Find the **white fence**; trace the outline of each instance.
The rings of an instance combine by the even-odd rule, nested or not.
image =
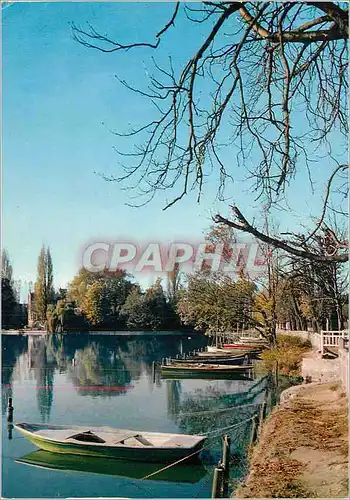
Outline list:
[[[335,331],[321,330],[320,339],[320,349],[322,354],[324,354],[325,348],[328,347],[339,347],[339,343],[341,338],[348,339],[348,330]]]

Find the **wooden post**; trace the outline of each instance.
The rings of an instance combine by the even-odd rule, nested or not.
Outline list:
[[[266,400],[261,404],[260,410],[259,423],[259,434],[260,434],[262,429],[262,425],[266,415],[266,409],[267,405]]]
[[[152,375],[153,383],[155,383],[156,379],[156,363],[154,360],[152,363]]]
[[[7,421],[10,423],[14,422],[13,421],[13,413],[14,409],[12,405],[12,397],[9,397],[8,400],[7,417]]]
[[[219,464],[214,470],[213,480],[212,489],[212,494],[211,498],[214,499],[218,498],[222,498],[221,494],[221,490],[223,474],[223,467]]]
[[[250,441],[249,446],[252,446],[255,442],[257,438],[258,428],[258,416],[256,415],[255,414],[252,420],[252,425],[251,430]]]
[[[223,471],[222,492],[223,498],[228,498],[229,492],[229,468],[230,448],[231,440],[229,436],[224,434],[223,439],[222,462],[223,467]]]
[[[15,426],[11,423],[9,423],[7,424],[8,438],[10,440],[12,440],[12,431],[14,427]]]
[[[274,376],[275,386],[278,387],[278,377],[279,365],[277,360],[275,364],[275,369]]]

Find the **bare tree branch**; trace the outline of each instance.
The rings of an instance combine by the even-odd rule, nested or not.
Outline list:
[[[236,222],[232,221],[223,217],[219,214],[216,215],[213,220],[217,223],[222,223],[237,230],[251,234],[259,240],[267,244],[285,251],[289,254],[299,257],[317,262],[348,262],[348,253],[333,256],[316,254],[307,250],[303,250],[294,246],[287,242],[265,234],[250,224],[239,209],[234,205],[232,209],[237,220]]]

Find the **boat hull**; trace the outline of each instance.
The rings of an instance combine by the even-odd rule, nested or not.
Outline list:
[[[93,457],[109,458],[145,462],[171,462],[182,459],[193,453],[193,458],[198,458],[196,452],[200,452],[206,437],[197,436],[197,444],[187,447],[154,447],[147,446],[143,447],[123,446],[108,446],[85,443],[65,442],[53,439],[48,439],[25,429],[20,424],[16,424],[14,427],[32,442],[36,446],[42,450],[54,453],[74,455],[81,455]],[[66,426],[55,427],[63,430]],[[74,428],[78,430],[82,428]]]
[[[183,359],[172,359],[172,362],[177,363],[183,364],[188,363],[195,363],[197,362],[205,364],[213,364],[218,363],[221,365],[243,365],[249,363],[249,356],[247,355],[234,356],[230,357],[230,356],[221,357],[212,355],[212,357],[201,356]]]
[[[252,348],[246,348],[243,345],[239,348],[232,349],[226,348],[216,348],[213,350],[197,354],[199,358],[211,356],[217,358],[228,358],[238,356],[242,356],[247,354],[250,356],[256,355],[260,353],[262,349],[258,348],[250,349]]]
[[[223,348],[226,349],[237,349],[256,350],[261,349],[265,346],[259,345],[253,345],[246,343],[248,344],[243,344],[236,343],[238,344],[223,344]]]
[[[251,365],[231,366],[221,365],[213,365],[205,364],[199,365],[195,363],[186,365],[187,364],[178,363],[180,364],[162,365],[161,370],[162,377],[164,376],[168,377],[195,378],[201,378],[205,379],[220,378],[224,379],[233,378],[238,378],[242,375],[248,374],[252,370],[253,366]]]
[[[161,378],[164,380],[179,380],[188,379],[211,380],[252,380],[254,379],[250,376],[250,372],[220,373],[207,373],[199,372],[201,373],[185,372],[177,371],[175,372],[169,372],[161,373]]]

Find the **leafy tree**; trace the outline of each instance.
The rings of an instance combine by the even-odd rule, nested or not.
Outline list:
[[[135,329],[145,329],[156,330],[166,325],[167,321],[168,310],[166,300],[163,289],[161,285],[161,281],[158,279],[154,285],[147,289],[145,293],[142,293],[139,286],[135,286],[129,295],[121,310],[122,315],[126,316],[126,324],[128,328]]]
[[[217,334],[234,331],[245,323],[247,327],[252,322],[251,315],[255,285],[244,279],[235,280],[231,277],[215,274],[207,275],[199,273],[189,276],[187,289],[183,294],[179,301],[178,308],[181,320],[186,324],[190,324],[199,330],[205,331],[209,334]]]
[[[78,273],[73,279],[69,285],[68,292],[68,297],[73,303],[74,301],[79,308],[82,305],[86,295],[89,286],[93,284],[98,279],[102,278],[102,274],[98,273],[92,273],[83,268],[78,271]]]
[[[16,317],[16,312],[18,312],[17,304],[18,302],[16,295],[13,278],[13,269],[9,257],[8,252],[4,249],[2,253],[1,283],[1,323],[3,328],[11,328],[16,327],[20,318]]]
[[[99,281],[95,281],[88,289],[86,295],[84,299],[84,312],[90,324],[95,327],[102,325],[105,321],[109,311],[109,305],[106,292],[106,289],[103,283]]]
[[[120,311],[134,285],[133,285],[125,271],[119,270],[117,274],[110,275],[103,273],[93,273],[82,268],[69,285],[67,297],[68,302],[74,303],[86,317],[90,324],[94,327],[109,326],[115,328],[121,325]]]
[[[2,254],[2,268],[1,275],[2,279],[6,279],[11,283],[13,280],[13,269],[11,264],[10,261],[9,255],[6,249],[3,249]]]
[[[55,332],[57,328],[58,322],[58,317],[57,313],[56,308],[53,304],[49,304],[47,308],[46,314],[47,322],[47,330],[50,332]]]
[[[1,324],[3,329],[12,328],[15,326],[15,321],[14,314],[16,307],[16,301],[14,291],[11,282],[6,278],[2,278],[1,283]]]
[[[35,298],[35,309],[38,321],[46,321],[48,305],[52,303],[54,299],[53,280],[53,270],[51,254],[49,248],[47,250],[43,245],[38,259],[37,272],[37,278],[34,286]]]
[[[166,323],[168,311],[166,299],[163,288],[161,284],[161,280],[157,279],[154,285],[153,285],[146,290],[145,297],[145,301],[152,317],[150,323],[154,329],[163,325]]]

